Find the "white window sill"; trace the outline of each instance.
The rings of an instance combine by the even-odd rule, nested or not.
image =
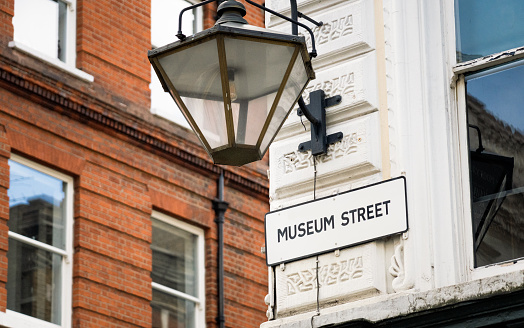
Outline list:
[[[6,310],[6,312],[0,312],[0,325],[5,327],[12,328],[23,328],[27,327],[36,328],[62,328],[63,326],[55,324],[38,319],[10,310]]]
[[[63,71],[83,80],[87,82],[93,82],[95,78],[91,75],[67,64],[59,60],[60,59],[50,57],[35,50],[27,46],[20,43],[21,42],[10,41],[8,45],[9,47],[19,51],[27,54],[38,59],[42,60],[55,67]]]

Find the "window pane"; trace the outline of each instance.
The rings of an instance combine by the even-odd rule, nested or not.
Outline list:
[[[165,293],[155,290],[153,290],[153,300],[151,303],[153,314],[153,328],[190,328],[195,327],[195,303],[177,297],[171,296]]]
[[[63,181],[45,174],[21,164],[10,160],[10,187],[8,191],[10,210],[10,217],[8,222],[9,230],[38,241],[63,249],[65,249],[65,192],[66,185]]]
[[[55,58],[59,57],[58,43],[59,37],[59,7],[58,2],[50,0],[15,0],[15,14],[13,19],[14,31],[14,39],[48,56]]]
[[[7,253],[8,259],[7,297],[7,309],[11,310],[53,323],[60,324],[61,318],[60,312],[61,306],[61,266],[62,256],[42,250],[15,240],[9,239],[9,249]]]
[[[197,236],[193,234],[163,222],[153,219],[153,240],[152,244],[153,256],[153,263],[152,280],[156,283],[196,297],[198,292],[197,287]]]
[[[58,58],[65,62],[66,58],[67,49],[65,48],[69,45],[66,43],[67,29],[67,15],[68,5],[64,2],[58,1],[59,9],[58,32]]]
[[[481,266],[524,257],[524,117],[522,109],[524,102],[524,67],[521,62],[467,77],[467,110],[468,116],[473,230],[475,245],[475,265]]]
[[[456,0],[456,21],[457,61],[461,62],[470,60],[506,50],[516,48],[524,45],[524,21],[522,18],[524,15],[524,1],[520,0]]]

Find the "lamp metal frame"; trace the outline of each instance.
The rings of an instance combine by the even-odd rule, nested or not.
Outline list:
[[[182,31],[182,16],[187,11],[214,2],[221,4],[222,0],[208,0],[185,8],[179,13],[179,27],[177,35],[179,41],[147,52],[151,62],[157,61],[153,66],[158,76],[164,76],[165,72],[159,72],[158,57],[171,54],[183,50],[214,38],[216,34],[225,33],[230,37],[235,37],[248,40],[255,39],[259,42],[277,43],[281,42],[294,43],[305,43],[305,38],[298,35],[298,26],[302,27],[310,33],[312,50],[308,54],[311,59],[317,56],[314,33],[308,26],[298,22],[298,17],[302,17],[317,26],[322,26],[324,22],[318,22],[298,11],[296,0],[290,0],[291,18],[283,15],[258,4],[250,0],[244,0],[254,6],[292,23],[292,35],[266,32],[244,29],[237,29],[233,27],[216,24],[211,28],[190,36],[184,35]],[[342,131],[327,136],[326,129],[326,108],[340,104],[342,99],[340,95],[326,98],[324,90],[318,90],[310,92],[310,104],[306,105],[301,95],[297,102],[299,107],[298,116],[304,115],[311,122],[311,141],[299,144],[298,151],[305,152],[311,150],[314,156],[326,154],[329,145],[342,140],[343,136]],[[262,141],[269,124],[267,120],[257,142],[256,146],[239,145],[234,141],[233,125],[227,124],[228,144],[213,150],[213,154],[209,155],[215,158],[218,151],[234,146],[249,149],[258,149]],[[225,59],[224,36],[217,36],[222,80],[227,78],[229,72],[223,72]],[[189,112],[173,85],[167,85],[162,77],[160,81],[165,92],[171,92],[178,106]],[[193,119],[186,117],[206,149],[212,149],[201,130]],[[302,55],[305,63],[309,63],[306,67],[307,74],[310,80],[315,79],[315,74],[309,58],[304,58],[304,52]],[[224,88],[224,99],[228,99],[230,92],[227,81],[222,81]],[[292,67],[287,68],[283,83],[288,79]],[[269,115],[273,115],[278,101],[275,101]],[[294,53],[292,63],[301,51],[297,48]],[[227,0],[235,5],[235,0]],[[276,97],[281,97],[282,89]],[[262,149],[262,155],[268,149]],[[283,121],[279,127],[283,125]],[[272,143],[272,139],[268,144]]]
[[[282,85],[286,85],[293,68],[293,64],[300,55],[304,63],[307,77],[310,81],[316,77],[307,51],[305,47],[305,38],[302,36],[268,32],[255,29],[244,29],[226,25],[217,24],[208,29],[167,45],[148,51],[148,56],[164,90],[170,92],[178,106],[185,112],[190,113],[184,102],[176,89],[169,79],[166,79],[167,75],[159,63],[160,58],[191,48],[206,42],[217,42],[218,56],[223,87],[221,100],[226,99],[232,104],[231,95],[227,81],[228,75],[226,60],[226,51],[224,43],[225,38],[237,39],[286,46],[295,47],[289,65],[284,74]],[[270,120],[266,120],[262,128],[261,133],[255,145],[243,145],[235,140],[232,112],[224,105],[224,111],[226,116],[228,141],[226,145],[214,148],[210,146],[202,130],[191,116],[185,116],[206,149],[217,164],[223,164],[229,161],[233,165],[240,165],[248,160],[254,161],[262,158],[272,140],[267,145],[264,149],[256,150],[260,148],[270,124]],[[228,150],[232,147],[241,148],[246,150],[245,154],[235,159],[230,158]],[[284,89],[280,88],[267,117],[272,117],[277,109],[277,105]],[[300,94],[304,91],[305,87],[298,93]],[[284,122],[280,122],[279,130]],[[240,121],[247,119],[240,117]]]

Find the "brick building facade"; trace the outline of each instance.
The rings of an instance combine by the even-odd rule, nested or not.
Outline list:
[[[217,196],[217,179],[222,172],[225,178],[224,200],[229,203],[224,226],[225,306],[226,327],[258,327],[266,318],[263,297],[267,292],[267,270],[260,249],[264,242],[263,218],[268,209],[267,160],[240,168],[214,166],[192,132],[150,112],[150,94],[151,70],[146,51],[151,48],[150,1],[97,1],[85,0],[48,2],[58,6],[58,58],[33,50],[15,30],[21,25],[12,17],[37,10],[27,4],[41,1],[1,0],[0,8],[0,327],[185,327],[185,323],[198,327],[215,327],[217,314],[217,231],[212,203]],[[182,299],[168,295],[180,303],[166,310],[164,285],[183,284]],[[203,12],[204,27],[214,23],[214,5],[209,5]],[[263,13],[251,9],[251,22],[263,25]],[[159,311],[152,309],[155,293],[159,294]],[[170,276],[175,261],[182,261],[176,275]],[[172,243],[172,236],[180,236],[179,244]],[[160,279],[153,291],[154,276]],[[45,12],[40,12],[42,19],[49,19]],[[166,230],[168,238],[160,238]]]

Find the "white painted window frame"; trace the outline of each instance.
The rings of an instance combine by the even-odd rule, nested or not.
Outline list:
[[[13,311],[7,309],[5,313],[0,312],[0,325],[15,328],[24,328],[28,327],[37,328],[67,328],[71,327],[72,319],[72,301],[73,235],[73,204],[74,194],[73,178],[44,166],[31,161],[17,155],[11,154],[11,160],[34,169],[40,172],[61,180],[66,183],[66,198],[65,217],[66,221],[65,236],[65,250],[36,241],[14,232],[8,231],[9,238],[10,238],[35,246],[58,255],[62,256],[61,271],[61,324],[58,325]]]
[[[455,97],[453,106],[455,110],[455,119],[451,124],[455,140],[458,140],[458,146],[450,146],[455,149],[450,149],[459,160],[459,173],[461,178],[457,179],[458,203],[464,205],[459,207],[458,214],[462,219],[459,223],[458,236],[462,243],[459,251],[463,254],[466,280],[470,281],[512,272],[524,270],[524,259],[522,258],[475,268],[474,263],[473,238],[472,229],[469,160],[468,135],[466,105],[466,89],[465,74],[507,63],[524,58],[524,50],[519,50],[510,55],[511,51],[505,51],[491,55],[487,58],[481,58],[459,63],[455,59],[450,63],[452,71],[452,79],[450,85],[454,90]],[[445,16],[449,18],[447,22],[447,39],[449,52],[447,58],[455,58],[456,43],[455,34],[455,11],[454,0],[446,0],[444,8]],[[488,62],[488,58],[498,58]]]
[[[44,54],[28,45],[24,44],[19,41],[15,40],[9,42],[8,46],[16,50],[24,53],[41,60],[63,71],[81,79],[87,82],[93,82],[95,77],[76,68],[76,0],[58,0],[67,4],[66,33],[66,46],[65,61],[61,61],[60,59]]]
[[[197,276],[198,274],[197,283],[197,297],[192,296],[157,283],[152,282],[152,289],[166,293],[172,296],[178,297],[195,303],[195,323],[196,327],[205,327],[205,245],[204,230],[159,212],[153,210],[152,218],[176,227],[197,236],[196,240],[197,256]]]

